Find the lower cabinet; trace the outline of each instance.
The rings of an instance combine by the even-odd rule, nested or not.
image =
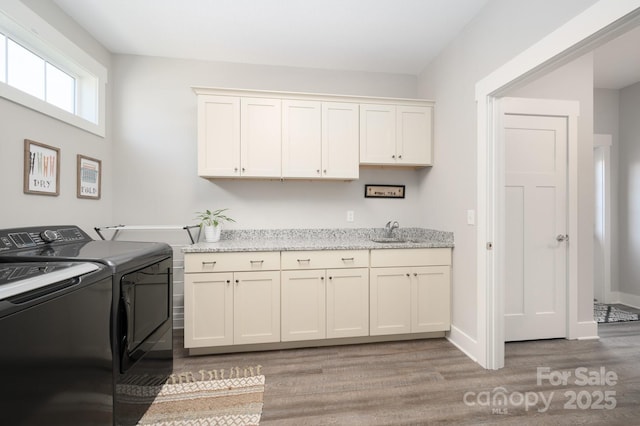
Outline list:
[[[351,268],[353,269],[300,270],[282,271],[282,301],[281,312],[282,330],[281,341],[311,340],[329,338],[365,336],[369,334],[368,279],[368,268]]]
[[[184,339],[186,348],[193,348],[230,345],[237,344],[280,342],[280,271],[254,271],[246,272],[195,273],[185,274],[185,332]]]
[[[443,331],[450,330],[450,249],[407,249],[394,251],[384,250],[372,252],[370,275],[370,335],[384,335]],[[388,265],[401,265],[398,267],[388,267]],[[417,265],[434,265],[432,266],[410,266]]]
[[[408,334],[446,331],[450,329],[451,248],[419,249],[339,250],[235,253],[190,253],[185,255],[184,306],[184,348],[201,348],[253,344]]]

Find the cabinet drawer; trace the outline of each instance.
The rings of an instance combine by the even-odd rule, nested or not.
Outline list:
[[[185,254],[185,273],[220,272],[228,272],[270,270],[280,270],[280,252],[244,252],[242,253],[189,253]]]
[[[451,265],[451,248],[428,248],[426,249],[389,249],[371,250],[371,267],[394,267],[417,266],[428,266]]]
[[[296,251],[282,252],[282,257],[281,262],[283,270],[312,269],[345,268],[368,267],[368,250],[325,250],[321,251]]]

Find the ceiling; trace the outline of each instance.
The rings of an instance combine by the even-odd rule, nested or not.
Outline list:
[[[294,67],[396,73],[418,75],[490,0],[107,0],[53,0],[68,14],[113,53]],[[598,88],[620,89],[640,80],[640,55],[636,54],[640,41],[640,28],[633,30],[595,50],[594,85]]]
[[[106,0],[53,0],[68,14],[113,53],[311,68],[395,73],[417,75],[462,29],[489,0]]]

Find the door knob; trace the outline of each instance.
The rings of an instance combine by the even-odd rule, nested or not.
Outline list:
[[[556,236],[556,240],[559,242],[568,241],[569,236],[564,234],[559,234]]]

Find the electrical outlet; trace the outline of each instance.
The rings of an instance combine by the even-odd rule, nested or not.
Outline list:
[[[348,212],[347,210],[347,222],[354,222],[354,212],[353,210],[349,210]]]

